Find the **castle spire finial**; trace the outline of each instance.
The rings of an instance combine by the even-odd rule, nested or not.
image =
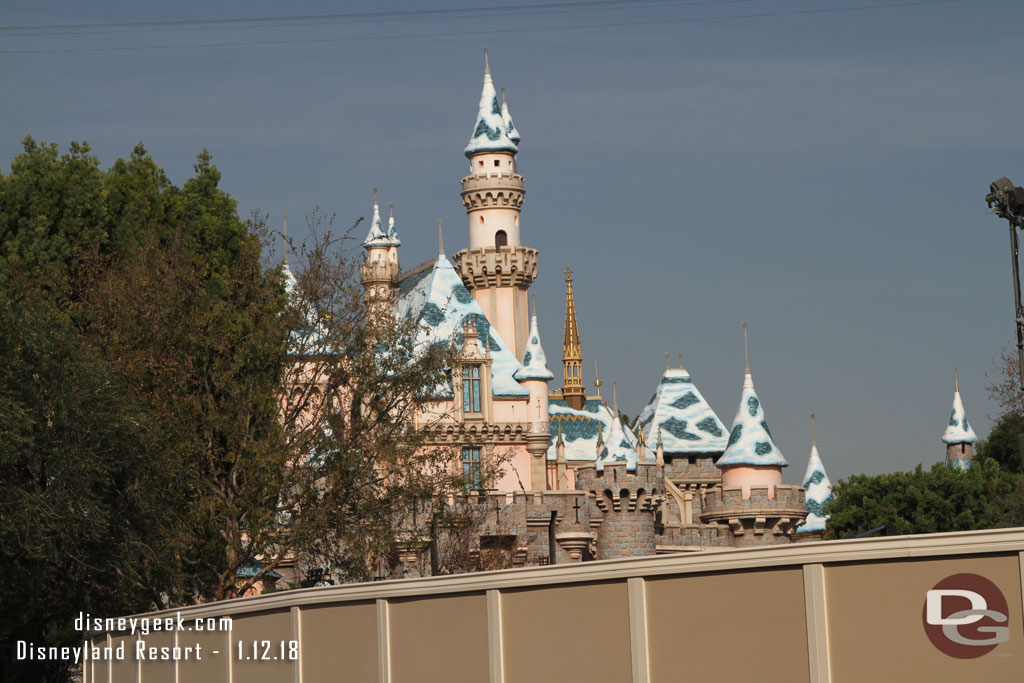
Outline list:
[[[563,345],[563,397],[571,407],[577,410],[582,409],[586,401],[585,392],[581,374],[582,355],[580,338],[575,307],[572,276],[573,272],[567,261],[565,273],[567,286],[566,295],[565,322]]]
[[[393,201],[388,203],[389,211],[389,219],[393,220],[394,216],[394,205]]]
[[[812,446],[816,448],[816,443],[815,420],[815,414],[810,412],[811,424]]]
[[[378,189],[377,187],[373,187],[373,203],[376,208],[378,205]]]
[[[485,73],[488,77],[491,74],[489,64],[489,51],[487,47],[484,47],[485,67]]]
[[[439,247],[438,256],[441,257],[445,256],[445,253],[443,240],[442,219],[438,217],[437,221],[438,229],[438,233]]]
[[[282,263],[286,268],[288,265],[288,251],[289,247],[288,240],[288,224],[287,226],[288,216],[287,212],[282,212],[283,222],[283,252]]]
[[[955,385],[955,392],[959,394],[958,373],[958,368],[954,367]]]
[[[596,358],[594,359],[595,371],[595,378],[594,385],[597,392],[597,397],[601,398],[600,388],[603,384],[599,377],[598,362]]]
[[[683,369],[683,353],[679,351],[678,355],[679,369]]]
[[[613,380],[613,403],[614,417],[618,418],[619,413],[617,401],[617,382]]]
[[[665,355],[666,367],[666,373],[670,368],[670,356],[669,352],[665,352],[664,355]]]
[[[749,375],[750,373],[749,353],[748,336],[748,326],[745,320],[742,324],[744,335],[745,361],[745,374]]]

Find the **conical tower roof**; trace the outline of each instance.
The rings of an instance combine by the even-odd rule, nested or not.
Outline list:
[[[397,233],[394,229],[393,217],[388,231],[385,230],[381,219],[376,187],[374,190],[373,215],[371,220],[369,232],[362,245],[364,248],[381,247],[400,246],[400,242],[397,237]]]
[[[806,492],[806,504],[808,515],[805,523],[796,530],[799,532],[824,531],[828,515],[823,514],[823,509],[826,504],[834,500],[831,484],[819,455],[814,434],[812,414],[812,445],[808,463],[803,480],[803,485]]]
[[[959,390],[957,378],[955,385],[955,391],[953,401],[953,408],[948,425],[942,437],[942,441],[947,444],[976,443],[979,439],[968,421]]]
[[[511,141],[518,146],[521,140],[521,137],[511,118],[505,94],[505,90],[502,86],[501,91],[502,99],[501,112],[505,127],[506,134]]]
[[[602,471],[606,463],[625,462],[629,471],[635,470],[640,457],[636,449],[637,439],[628,428],[622,424],[621,420],[616,414],[612,419],[612,423],[607,435],[603,435],[604,443],[596,463],[596,470]],[[644,460],[653,462],[655,460],[648,452]]]
[[[487,51],[485,48],[485,70],[483,86],[477,115],[470,141],[465,150],[466,157],[479,153],[505,151],[514,153],[518,151],[516,143],[509,137],[508,126],[511,121],[510,117],[506,123],[495,89],[490,71]]]
[[[788,463],[775,444],[768,428],[762,404],[755,390],[749,365],[749,352],[747,352],[746,369],[740,403],[731,431],[727,447],[723,455],[716,463],[718,467],[749,466],[765,466],[786,467]],[[745,345],[746,347],[746,326],[744,322]]]
[[[516,371],[514,377],[518,380],[538,380],[549,381],[554,379],[554,375],[547,366],[546,356],[542,347],[539,335],[536,311],[535,309],[531,319],[530,334],[520,369]]]
[[[695,385],[688,371],[681,367],[667,369],[648,404],[641,412],[638,421],[638,429],[646,431],[647,440],[654,441],[660,428],[662,434],[663,451],[667,453],[723,452],[727,444],[727,430]]]

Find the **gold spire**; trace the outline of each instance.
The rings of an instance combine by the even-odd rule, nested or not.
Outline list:
[[[958,368],[954,368],[955,384],[955,392],[959,394],[958,373]]]
[[[563,397],[571,407],[577,410],[582,409],[585,403],[585,391],[581,376],[582,354],[576,315],[572,282],[572,270],[567,263],[565,272],[567,286],[565,327],[563,347]]]
[[[601,398],[600,388],[603,384],[599,377],[598,366],[598,362],[596,358],[594,359],[595,371],[595,378],[594,385],[597,393],[597,397]]]

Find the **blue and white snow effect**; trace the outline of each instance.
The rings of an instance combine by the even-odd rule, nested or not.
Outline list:
[[[504,96],[504,88],[502,91],[502,98],[501,113],[503,121],[505,125],[505,130],[508,137],[517,147],[521,140],[521,137],[511,118],[507,102]]]
[[[598,457],[598,435],[606,442],[612,426],[613,418],[611,409],[599,398],[587,399],[582,410],[572,409],[564,399],[549,399],[549,424],[551,439],[547,455],[548,460],[557,460],[557,438],[559,425],[561,425],[565,456],[568,461],[595,461]],[[635,450],[637,443],[636,436],[628,429],[624,429],[624,436]]]
[[[385,232],[381,218],[378,204],[374,201],[373,210],[373,216],[367,236],[362,244],[364,248],[377,247],[381,247],[400,246],[401,243],[397,236],[393,216],[389,220],[389,229]]]
[[[463,323],[468,317],[473,321],[479,335],[479,345],[485,353],[489,348],[492,359],[492,389],[495,396],[529,396],[528,390],[516,381],[514,376],[521,366],[513,353],[490,324],[472,295],[462,282],[452,265],[444,255],[439,255],[433,266],[411,276],[399,284],[395,310],[398,318],[415,319],[418,324],[416,346],[440,342],[448,343],[453,339],[461,349]],[[452,396],[450,385],[445,395]]]
[[[694,384],[689,373],[683,368],[672,368],[665,371],[654,395],[639,416],[638,428],[644,430],[648,443],[655,443],[659,427],[661,430],[663,451],[667,453],[723,452],[727,444],[729,433]]]
[[[977,442],[978,438],[973,428],[968,421],[959,391],[956,391],[954,395],[952,413],[947,427],[942,437],[942,441],[947,444],[953,444],[968,443],[973,444]]]
[[[816,444],[812,447],[807,467],[803,481],[803,485],[806,491],[806,506],[808,513],[805,523],[798,528],[797,532],[824,531],[828,515],[823,514],[822,510],[826,504],[834,500],[830,481],[825,470],[819,455]]]
[[[518,149],[516,143],[510,138],[509,129],[511,118],[505,119],[496,94],[489,68],[486,68],[478,113],[470,141],[465,150],[466,156],[484,152],[506,151],[516,153]],[[518,134],[512,125],[511,129],[518,139]]]
[[[637,464],[641,459],[636,449],[636,438],[627,427],[623,426],[619,417],[613,416],[611,427],[604,437],[604,444],[596,463],[596,468],[600,473],[607,463],[619,463],[623,462],[627,464],[627,471],[635,470]],[[655,462],[655,459],[648,449],[645,455],[645,461]]]
[[[756,393],[751,375],[748,372],[745,376],[740,404],[729,436],[729,440],[723,456],[716,463],[719,468],[734,466],[772,466],[785,467],[789,464],[776,446],[768,429],[762,405]]]
[[[525,350],[520,369],[515,373],[514,378],[520,381],[527,380],[540,380],[549,381],[554,379],[554,374],[548,369],[546,358],[539,337],[537,318],[535,313],[531,320],[529,339]]]

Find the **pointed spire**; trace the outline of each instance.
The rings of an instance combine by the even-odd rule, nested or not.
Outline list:
[[[546,355],[542,347],[538,327],[535,298],[531,320],[528,342],[522,360],[521,366],[514,374],[514,378],[520,381],[529,380],[542,380],[546,382],[555,379],[547,365]]]
[[[670,356],[669,352],[665,352],[664,355],[665,355],[665,359],[666,367],[665,366],[666,373],[670,368]]]
[[[603,432],[604,426],[603,424],[598,424],[598,432],[597,445],[598,453],[600,456],[600,452],[604,444]]]
[[[389,212],[389,216],[387,236],[394,244],[394,246],[400,246],[401,244],[397,234],[394,215],[394,202],[388,202]]]
[[[502,85],[501,90],[502,100],[501,111],[506,133],[509,139],[518,146],[521,141],[521,137],[511,118],[506,98],[505,89]]]
[[[958,376],[955,370],[955,389],[952,412],[946,429],[941,440],[948,445],[953,444],[973,444],[977,442],[978,438],[967,418],[961,395],[959,391]]]
[[[584,388],[581,375],[582,355],[574,300],[572,270],[567,263],[565,273],[567,286],[566,299],[565,327],[563,345],[563,398],[576,410],[582,409],[586,401]]]
[[[683,369],[683,353],[679,351],[678,356],[678,365],[679,369]]]
[[[806,522],[797,529],[798,532],[824,531],[828,516],[823,514],[823,507],[834,499],[831,488],[831,484],[826,473],[818,452],[816,441],[814,413],[811,414],[812,445],[807,467],[802,483],[806,491],[805,498],[808,513]]]
[[[401,244],[397,239],[397,235],[393,236],[389,235],[384,229],[380,214],[378,195],[378,191],[376,187],[373,188],[373,216],[371,220],[369,232],[363,243],[363,248],[399,246]]]
[[[614,412],[613,414],[617,419],[619,415],[617,400],[617,382],[613,380],[613,408]]]
[[[479,153],[504,151],[515,154],[518,150],[514,141],[510,138],[507,123],[504,117],[494,86],[489,64],[489,56],[485,47],[485,70],[482,90],[476,120],[470,142],[464,150],[467,158]]]
[[[599,377],[598,362],[596,358],[594,359],[595,373],[595,379],[594,384],[596,391],[597,398],[601,398],[600,388],[603,384]]]
[[[283,222],[283,250],[282,265],[286,268],[288,268],[288,252],[289,248],[288,239],[288,216],[287,212],[282,212]]]
[[[747,325],[744,321],[745,373],[740,404],[734,420],[728,444],[722,456],[715,464],[720,468],[744,466],[786,467],[788,463],[775,444],[764,416],[763,406],[756,392],[750,371]]]
[[[562,420],[558,420],[557,431],[557,436],[556,445],[564,448],[564,442],[562,432]]]
[[[958,374],[958,368],[954,368],[955,386],[955,393],[959,393]]]
[[[438,231],[438,257],[445,257],[445,251],[444,247],[443,238],[442,219],[438,217],[437,221]]]

